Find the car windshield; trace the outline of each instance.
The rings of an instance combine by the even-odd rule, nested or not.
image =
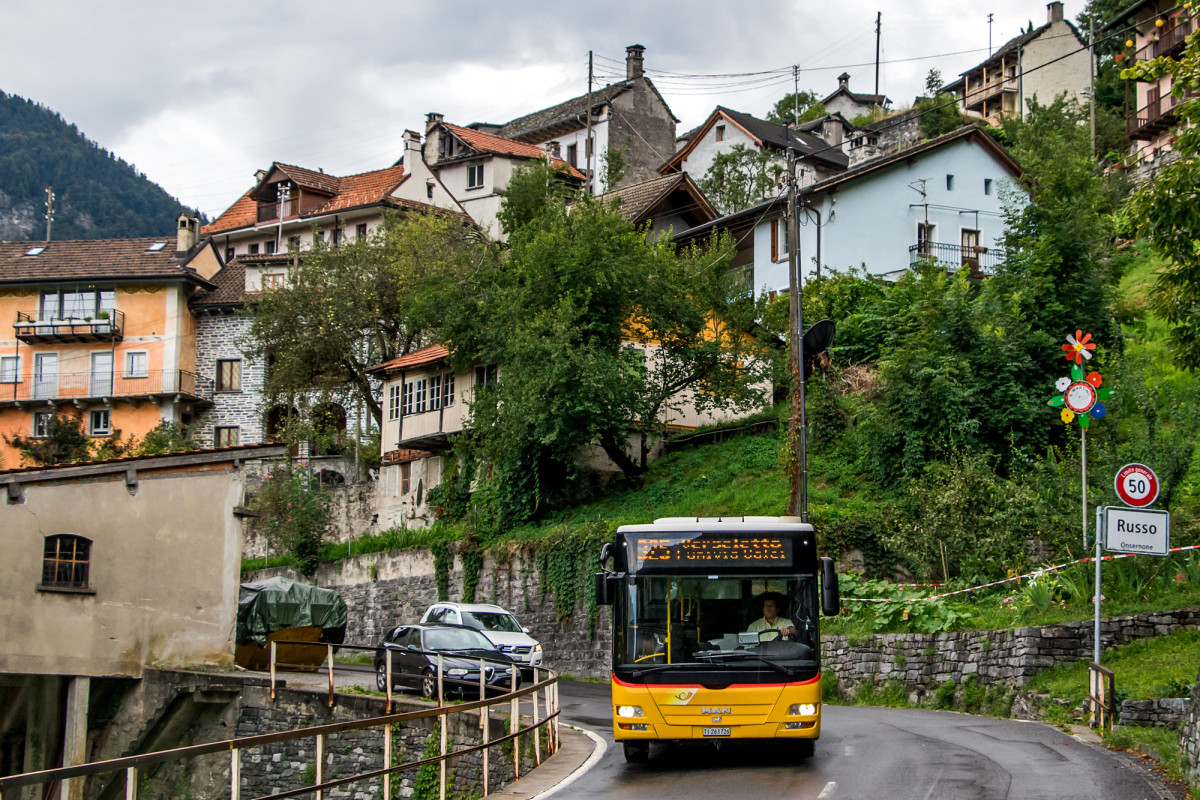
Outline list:
[[[425,646],[426,650],[439,651],[494,650],[494,646],[486,637],[474,630],[468,629],[446,628],[440,629],[427,630],[425,636]]]
[[[492,631],[522,633],[521,627],[511,614],[496,612],[472,612],[464,610],[461,612],[463,624],[482,630]]]

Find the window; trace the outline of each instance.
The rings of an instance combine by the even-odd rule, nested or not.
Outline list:
[[[340,226],[336,226],[331,229],[332,235],[332,245],[336,247],[340,246],[343,236],[342,230]]]
[[[450,407],[454,405],[455,401],[455,375],[449,372],[444,374],[443,381],[441,403],[443,407]]]
[[[725,125],[716,125],[715,128],[715,142],[723,142],[725,135]]]
[[[288,237],[287,246],[289,252],[296,252],[300,250],[301,239],[299,235],[293,235]],[[316,235],[318,240],[323,239],[323,232],[318,231]]]
[[[411,487],[411,462],[407,462],[400,465],[401,469],[401,494],[409,494]]]
[[[367,233],[367,223],[360,223],[356,225],[356,240],[361,241],[366,239]]]
[[[415,413],[422,413],[426,411],[427,393],[427,384],[428,382],[426,378],[422,378],[415,381]]]
[[[84,589],[88,587],[91,540],[73,535],[54,535],[45,538],[42,581],[42,587]]]
[[[482,188],[484,185],[484,164],[473,165],[468,167],[467,184],[468,189]]]
[[[19,356],[0,356],[0,383],[19,383]]]
[[[398,385],[392,385],[388,387],[388,420],[393,421],[399,419],[400,415],[400,391],[401,387]]]
[[[954,187],[954,174],[946,174],[946,191],[953,191]]]
[[[434,182],[430,181],[427,181],[426,188],[427,198],[432,199],[434,195]]]
[[[984,178],[984,195],[992,195],[992,179],[988,178]]]
[[[239,441],[239,428],[235,426],[231,427],[214,427],[214,447],[229,447],[238,445]]]
[[[248,246],[248,254],[253,256],[254,255],[258,255],[260,252],[260,243],[253,243]]]
[[[406,416],[413,414],[413,384],[406,381],[403,386],[401,403],[402,415]]]
[[[226,263],[234,259],[235,255],[235,247],[227,247],[225,251],[225,259]]]
[[[221,392],[241,392],[240,382],[241,376],[241,360],[237,359],[217,360],[216,381],[216,391]]]
[[[487,384],[496,382],[497,378],[497,367],[495,365],[475,367],[475,387],[483,386]]]
[[[53,412],[35,412],[33,416],[33,421],[32,436],[36,438],[45,438],[49,436],[49,430],[51,422],[54,416]]]
[[[273,241],[268,241],[264,243],[265,254],[274,254],[276,249],[276,243]]]
[[[128,351],[125,356],[125,378],[142,378],[147,377],[148,371],[148,354],[144,351]]]
[[[429,410],[438,410],[441,406],[441,380],[442,376],[438,374],[429,377],[428,381],[429,387],[429,393],[428,406]]]
[[[577,163],[578,159],[578,148],[577,144],[572,144],[567,146],[567,162],[570,166],[575,167],[579,165]]]
[[[936,235],[936,227],[935,223],[920,222],[917,225],[917,242],[919,254],[923,256],[929,256],[931,249],[931,244],[935,241]]]
[[[66,289],[47,292],[42,294],[39,318],[43,320],[97,318],[101,311],[110,315],[115,308],[115,290],[109,290],[89,288],[84,290],[74,290]]]
[[[775,262],[787,261],[789,252],[788,243],[789,226],[786,219],[772,220],[770,229],[771,237],[771,259]]]
[[[262,290],[282,289],[285,285],[285,277],[284,273],[271,273],[262,275]]]
[[[107,409],[97,409],[89,412],[89,434],[93,436],[106,436],[112,433],[110,411]]]

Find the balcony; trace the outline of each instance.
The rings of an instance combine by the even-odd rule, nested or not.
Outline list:
[[[1177,125],[1175,107],[1185,101],[1197,97],[1200,93],[1194,90],[1186,90],[1182,98],[1169,94],[1159,97],[1157,88],[1153,88],[1149,95],[1148,104],[1127,116],[1127,138],[1151,141]]]
[[[31,344],[91,342],[113,342],[122,340],[125,317],[124,313],[118,310],[104,310],[96,313],[105,317],[59,318],[39,319],[36,312],[18,312],[14,323],[15,335],[17,339]]]
[[[1197,21],[1190,18],[1181,18],[1173,25],[1167,26],[1156,31],[1155,38],[1136,51],[1135,60],[1140,61],[1150,60],[1160,56],[1170,56],[1177,55],[1185,43],[1186,37],[1197,29]]]
[[[1001,77],[995,78],[981,85],[972,86],[966,96],[965,108],[973,108],[982,104],[998,95],[1007,92],[1016,93],[1019,89],[1018,77]]]
[[[956,270],[962,267],[968,267],[974,277],[993,273],[1002,260],[1000,251],[984,247],[937,243],[930,242],[909,246],[910,266],[923,262],[933,262],[950,270]]]
[[[270,203],[259,203],[257,209],[257,223],[274,222],[294,216],[299,213],[299,202],[292,200]]]
[[[183,370],[151,370],[140,376],[116,375],[112,373],[75,372],[49,373],[25,377],[21,382],[0,384],[0,406],[50,405],[66,402],[84,403],[117,400],[131,401],[143,400],[162,401],[175,399],[210,404],[213,396],[213,381]]]

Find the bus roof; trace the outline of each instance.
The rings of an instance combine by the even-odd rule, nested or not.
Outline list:
[[[723,517],[672,517],[656,519],[652,524],[623,525],[618,528],[617,533],[651,533],[658,534],[666,532],[735,532],[739,533],[762,532],[813,532],[813,526],[809,523],[801,522],[799,517],[790,516],[725,516]]]

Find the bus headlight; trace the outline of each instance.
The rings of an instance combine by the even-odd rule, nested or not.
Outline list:
[[[806,703],[802,704],[794,704],[789,707],[788,712],[788,716],[810,716],[815,714],[817,710],[816,704]]]
[[[619,706],[617,709],[617,716],[629,718],[630,717],[640,717],[644,716],[642,707],[638,706]]]

